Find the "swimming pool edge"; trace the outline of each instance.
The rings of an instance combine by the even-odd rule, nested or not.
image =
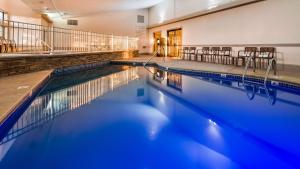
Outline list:
[[[13,121],[19,117],[29,105],[33,100],[42,90],[50,80],[53,75],[54,70],[47,70],[50,72],[46,75],[33,86],[31,90],[30,90],[23,96],[18,100],[16,102],[7,112],[5,112],[4,116],[1,120],[0,118],[0,141],[2,138],[3,133],[7,132],[7,130],[11,127],[11,121]]]
[[[150,62],[146,65],[149,66],[153,66],[166,71],[170,71],[176,73],[177,73],[194,76],[201,76],[214,77],[223,79],[234,80],[242,81],[243,76],[242,74],[226,72],[210,71],[202,70],[186,69],[174,67],[168,67],[158,64],[160,63],[154,62]],[[275,79],[271,77],[269,77],[267,81],[267,85],[279,88],[285,88],[293,90],[298,90],[296,91],[300,92],[300,83],[297,83],[292,81],[288,81],[277,79]],[[263,85],[264,83],[264,77],[259,75],[246,75],[244,80],[246,81],[244,82],[254,82]],[[141,66],[145,66],[143,62],[129,61],[122,61],[118,60],[116,61],[112,61],[110,62],[111,64],[122,65]]]

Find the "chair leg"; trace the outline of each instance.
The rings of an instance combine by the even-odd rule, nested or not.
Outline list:
[[[256,59],[254,57],[253,62],[253,72],[257,71],[256,70]]]
[[[274,75],[278,74],[277,73],[277,64],[275,60],[273,60],[272,65],[274,71]]]

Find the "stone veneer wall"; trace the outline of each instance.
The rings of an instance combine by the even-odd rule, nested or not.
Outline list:
[[[106,63],[112,60],[117,59],[136,57],[138,56],[138,51],[117,51],[113,52],[98,52],[84,53],[60,54],[56,54],[48,55],[50,54],[18,55],[13,55],[0,57],[0,77],[13,75],[31,72],[43,70],[60,68],[80,65],[97,63],[106,62]]]

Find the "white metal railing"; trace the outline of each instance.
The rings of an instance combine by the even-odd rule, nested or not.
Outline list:
[[[134,37],[121,36],[117,36],[97,33],[70,29],[54,27],[50,27],[36,24],[25,23],[21,22],[5,20],[0,20],[0,25],[2,32],[1,39],[5,39],[7,43],[2,43],[0,52],[4,53],[19,52],[31,52],[50,51],[50,50],[63,52],[64,51],[84,52],[95,51],[107,51],[130,50],[136,50],[138,47],[137,43],[138,39]],[[14,46],[17,49],[13,49]]]

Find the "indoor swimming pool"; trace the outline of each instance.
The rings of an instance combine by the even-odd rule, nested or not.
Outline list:
[[[11,123],[9,129],[0,134],[0,169],[7,169],[118,169],[238,169],[242,168],[253,169],[296,169],[300,167],[300,92],[282,89],[272,86],[265,86],[260,84],[207,76],[187,75],[162,70],[152,67],[135,67],[111,65],[97,69],[84,71],[63,75],[55,75],[24,112]]]

